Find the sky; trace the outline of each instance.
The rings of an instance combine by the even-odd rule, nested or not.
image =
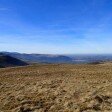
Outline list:
[[[112,0],[0,0],[0,51],[20,52],[23,53],[31,53],[52,54],[105,54],[103,53],[108,54],[112,53]]]

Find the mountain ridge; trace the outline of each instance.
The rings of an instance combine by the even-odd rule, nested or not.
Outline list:
[[[26,62],[31,63],[63,63],[76,64],[80,64],[93,63],[97,63],[105,61],[112,61],[112,54],[101,54],[103,55],[99,54],[88,54],[88,55],[86,54],[82,55],[84,54],[80,55],[82,54],[78,55],[80,54],[72,55],[66,55],[50,54],[38,54],[34,53],[30,54],[25,53],[11,52],[0,52],[6,55],[9,55],[10,56]]]
[[[15,58],[8,55],[6,55],[2,53],[0,53],[0,68],[10,67],[21,66],[25,66],[29,64],[21,60]]]
[[[46,54],[28,54],[24,53],[10,52],[0,52],[6,55],[12,56],[13,57],[27,62],[36,63],[68,63],[72,62],[72,58],[68,57],[69,56],[60,55]]]

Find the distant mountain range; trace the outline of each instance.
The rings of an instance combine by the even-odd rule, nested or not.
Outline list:
[[[71,63],[72,62],[72,58],[67,56],[59,55],[55,55],[41,54],[23,54],[25,53],[21,54],[23,53],[9,52],[0,52],[3,54],[16,58],[22,60],[26,62],[33,63]]]
[[[11,52],[1,52],[2,54],[7,55],[20,60],[24,61],[28,63],[72,63],[74,64],[87,63],[99,62],[106,61],[112,61],[112,56],[111,54],[107,54],[95,55],[96,54],[90,55],[91,54],[85,55],[55,55],[49,54],[51,55],[47,54],[27,54],[23,53]]]
[[[24,66],[29,65],[25,62],[10,56],[2,54],[0,54],[0,68],[11,67],[20,66]]]

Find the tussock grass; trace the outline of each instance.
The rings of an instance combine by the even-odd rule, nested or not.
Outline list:
[[[35,65],[24,67],[6,68],[0,69],[0,111],[7,112],[97,112],[95,111],[102,112],[111,112],[112,110],[112,63],[105,63],[103,64],[94,64],[96,65],[90,64],[79,65],[65,64],[45,64]]]

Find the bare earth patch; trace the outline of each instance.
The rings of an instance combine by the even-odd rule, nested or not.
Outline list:
[[[89,65],[91,64],[80,65],[58,64],[39,65],[23,67],[11,68],[0,69],[0,112],[112,112],[112,64],[106,63],[106,64]]]

